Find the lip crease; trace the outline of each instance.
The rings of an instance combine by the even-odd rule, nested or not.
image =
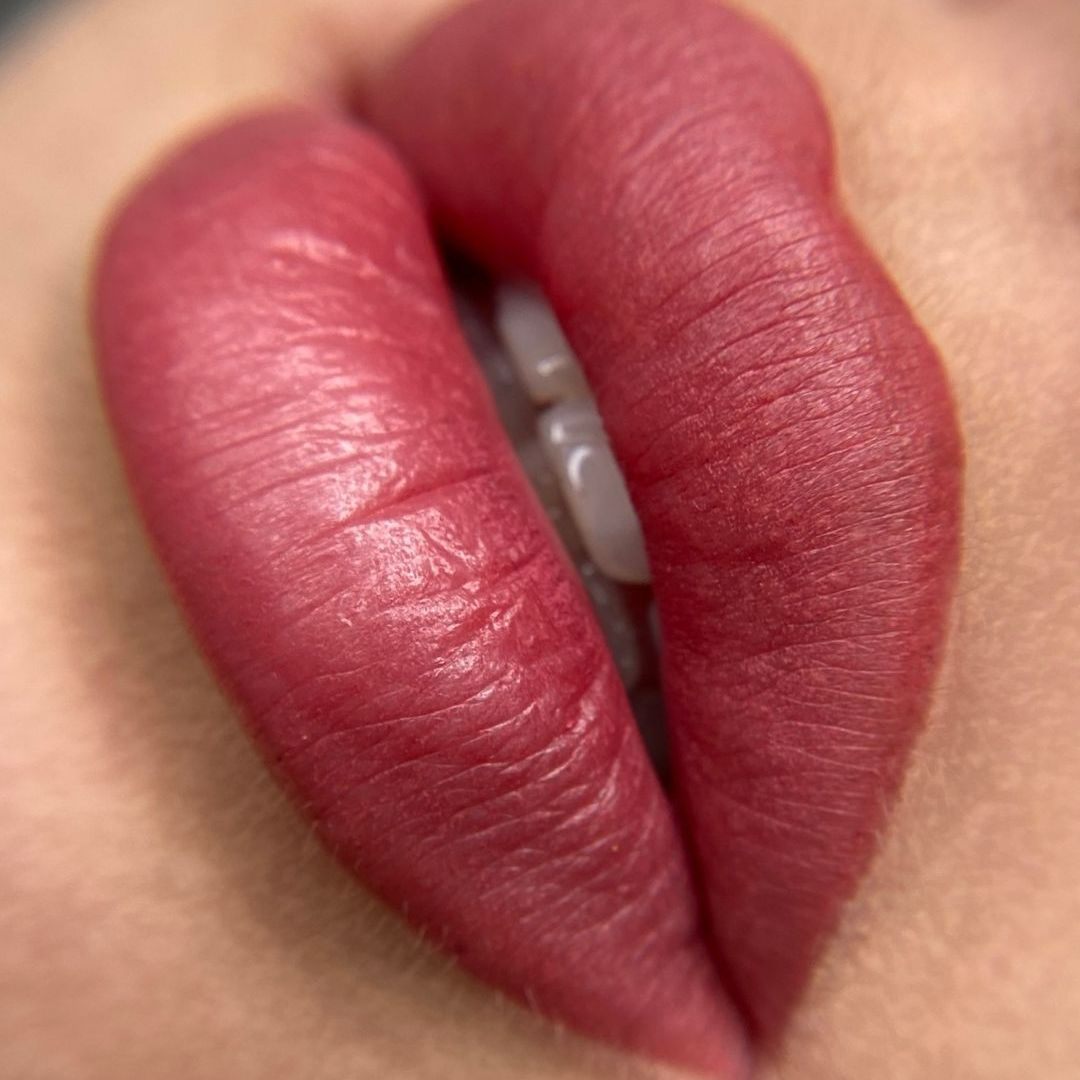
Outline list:
[[[457,325],[415,184],[384,139],[350,120],[292,109],[237,120],[181,149],[126,202],[107,235],[97,273],[94,321],[104,393],[142,513],[195,635],[270,763],[339,857],[366,883],[477,974],[548,1015],[631,1050],[735,1078],[749,1070],[749,1044],[777,1037],[839,912],[865,869],[927,706],[958,552],[961,449],[947,384],[933,348],[836,203],[828,125],[812,83],[782,45],[750,22],[707,0],[481,0],[442,20],[366,93],[368,113],[413,169],[442,226],[492,267],[542,283],[587,373],[644,529],[663,633],[663,682],[675,774],[675,809],[654,778],[589,604],[517,464]]]

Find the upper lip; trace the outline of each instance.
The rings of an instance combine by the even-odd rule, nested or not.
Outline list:
[[[929,342],[831,199],[829,130],[807,76],[771,36],[707,0],[481,0],[434,29],[372,91],[373,118],[405,153],[446,227],[491,263],[541,280],[584,363],[644,527],[664,634],[664,679],[683,834],[651,774],[585,601],[530,499],[457,331],[411,181],[381,141],[351,124],[298,111],[249,119],[191,146],[132,199],[111,231],[99,270],[96,324],[108,400],[151,531],[202,644],[268,753],[340,854],[371,884],[488,978],[592,1033],[689,1064],[736,1072],[744,1064],[742,1012],[751,1034],[776,1034],[844,897],[866,864],[931,686],[957,550],[960,448],[946,382]]]

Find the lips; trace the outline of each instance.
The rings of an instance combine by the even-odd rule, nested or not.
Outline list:
[[[292,110],[241,120],[185,148],[133,196],[110,231],[98,273],[95,324],[107,401],[148,527],[197,638],[268,759],[340,859],[471,970],[551,1016],[640,1052],[734,1076],[746,1068],[746,1042],[778,1033],[844,900],[864,870],[928,700],[956,558],[961,454],[946,383],[927,340],[834,201],[828,128],[808,78],[777,43],[745,21],[703,0],[484,0],[443,21],[369,93],[370,112],[407,159],[444,227],[494,268],[541,281],[584,365],[643,526],[662,624],[664,689],[676,777],[676,811],[656,782],[589,604],[517,464],[457,326],[414,182],[382,140],[348,120]]]

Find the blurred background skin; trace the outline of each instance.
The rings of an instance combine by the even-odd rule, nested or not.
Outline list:
[[[193,650],[139,529],[99,407],[84,328],[86,267],[101,220],[126,186],[178,137],[240,105],[333,98],[384,61],[441,0],[83,0],[22,21],[0,51],[0,786],[0,1076],[7,1080],[310,1080],[646,1077],[660,1072],[555,1031],[475,984],[416,940],[327,859],[269,781]],[[1080,4],[1050,0],[748,0],[743,6],[777,28],[819,75],[838,132],[843,186],[851,211],[944,352],[965,428],[969,460],[965,558],[947,659],[926,733],[874,868],[851,905],[783,1045],[761,1071],[770,1080],[1067,1080],[1080,1062],[1080,326],[1075,316],[1080,264]]]

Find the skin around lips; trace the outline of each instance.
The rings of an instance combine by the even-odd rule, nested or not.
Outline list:
[[[710,962],[682,846],[587,601],[517,465],[475,364],[460,336],[418,199],[404,171],[377,138],[344,121],[293,111],[243,120],[185,148],[132,197],[109,232],[98,271],[95,325],[105,395],[144,517],[196,635],[267,757],[339,856],[371,886],[477,973],[554,1017],[632,1049],[735,1077],[744,1070],[743,1035]]]
[[[446,227],[491,264],[536,278],[548,293],[588,375],[642,522],[662,624],[664,690],[680,802],[706,902],[717,959],[759,1033],[775,1036],[804,983],[820,945],[869,859],[927,703],[938,657],[958,547],[961,453],[950,397],[937,357],[894,288],[846,221],[833,193],[830,132],[812,83],[782,45],[741,17],[707,0],[480,0],[438,26],[368,91],[369,110],[410,159]]]

